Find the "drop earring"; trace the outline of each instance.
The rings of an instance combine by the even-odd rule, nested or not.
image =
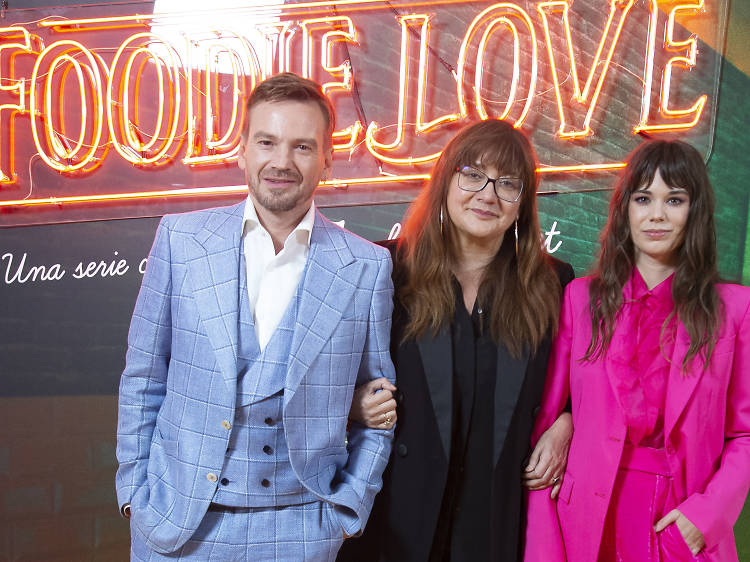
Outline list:
[[[518,256],[518,220],[516,217],[514,229],[515,237],[515,252],[517,258]]]
[[[443,234],[443,222],[444,224],[443,210],[441,206],[439,216],[440,229],[441,237]]]

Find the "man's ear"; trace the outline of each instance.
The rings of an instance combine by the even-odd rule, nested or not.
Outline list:
[[[239,145],[238,162],[238,166],[241,170],[245,170],[245,162],[244,157],[246,145],[246,141],[242,137]]]
[[[325,151],[324,157],[325,159],[325,166],[321,176],[322,181],[327,180],[330,176],[332,166],[333,156],[333,148],[332,143]]]

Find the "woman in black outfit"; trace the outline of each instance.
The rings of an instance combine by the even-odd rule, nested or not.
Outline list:
[[[562,286],[573,278],[573,268],[546,255],[541,248],[536,206],[536,163],[532,147],[525,136],[504,121],[488,120],[466,127],[451,140],[436,163],[430,182],[411,206],[401,239],[386,243],[393,256],[395,297],[391,350],[397,373],[398,390],[377,381],[357,389],[350,417],[372,426],[389,427],[398,418],[390,465],[363,536],[345,541],[338,561],[514,561],[520,557],[524,523],[522,475],[531,480],[531,488],[552,485],[563,470],[571,428],[566,416],[548,431],[528,462],[530,434],[542,393],[550,339],[556,330]]]

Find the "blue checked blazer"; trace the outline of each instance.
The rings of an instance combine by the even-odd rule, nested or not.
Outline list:
[[[239,269],[244,204],[164,217],[159,225],[131,322],[125,368],[120,383],[117,447],[118,468],[116,483],[119,504],[131,503],[132,520],[156,552],[173,552],[186,542],[198,527],[215,493],[229,442],[236,400]],[[392,305],[391,261],[388,252],[334,225],[317,212],[312,232],[308,268],[302,289],[284,389],[283,421],[292,468],[302,484],[313,494],[334,506],[332,516],[347,534],[355,534],[364,527],[390,453],[392,431],[369,429],[354,423],[347,436],[347,422],[354,386],[381,376],[396,380],[389,352]]]

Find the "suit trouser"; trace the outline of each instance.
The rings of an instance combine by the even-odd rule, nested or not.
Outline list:
[[[308,561],[313,562],[334,561],[343,540],[342,528],[338,525],[331,504],[316,501],[310,503],[278,507],[246,508],[221,507],[212,505],[205,515],[194,535],[179,550],[169,554],[160,554],[151,549],[137,526],[131,523],[131,560],[141,562],[156,562],[180,560],[196,561],[239,562],[272,561],[295,562]]]
[[[693,557],[677,526],[673,523],[657,534],[654,530],[655,523],[679,504],[674,494],[672,477],[664,450],[626,445],[620,464],[608,510],[599,555],[599,562],[688,562],[702,559]]]

